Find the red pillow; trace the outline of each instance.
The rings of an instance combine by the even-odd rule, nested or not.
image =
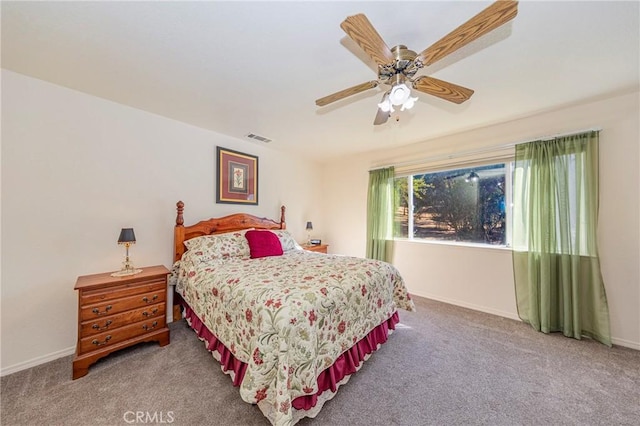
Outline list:
[[[281,243],[278,237],[275,233],[268,231],[250,230],[245,233],[245,236],[248,241],[250,250],[250,258],[258,258],[270,256],[278,256],[283,255],[283,251]]]

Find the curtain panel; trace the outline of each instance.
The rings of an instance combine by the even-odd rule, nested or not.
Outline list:
[[[367,234],[366,257],[373,259],[382,260],[388,262],[392,262],[393,252],[393,221],[395,209],[394,182],[394,166],[385,168],[373,170],[369,171],[369,183],[367,201]]]
[[[566,336],[579,339],[583,336],[591,337],[609,346],[611,342],[608,305],[597,250],[598,192],[598,131],[517,145],[513,191],[513,257],[517,305],[520,318],[538,330],[546,333],[560,331]]]

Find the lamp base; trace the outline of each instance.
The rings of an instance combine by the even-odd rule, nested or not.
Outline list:
[[[133,275],[137,274],[143,271],[142,269],[124,269],[110,274],[113,277],[121,277]]]
[[[128,254],[128,245],[126,254],[125,259],[122,264],[121,270],[115,272],[110,275],[113,277],[120,277],[134,275],[142,272],[142,269],[136,269]]]

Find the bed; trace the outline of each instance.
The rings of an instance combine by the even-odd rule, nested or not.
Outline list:
[[[304,417],[315,417],[322,407],[378,347],[385,342],[399,320],[397,308],[414,311],[414,306],[398,271],[390,264],[374,260],[304,251],[286,229],[284,205],[277,221],[241,213],[202,221],[190,226],[184,226],[184,203],[178,201],[176,224],[174,230],[174,263],[171,278],[187,321],[240,391],[241,398],[248,403],[256,404],[271,423],[277,426],[294,424]]]

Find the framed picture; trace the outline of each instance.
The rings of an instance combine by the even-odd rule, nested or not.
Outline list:
[[[216,148],[217,157],[216,203],[249,204],[258,205],[258,157],[244,153],[220,147]]]

